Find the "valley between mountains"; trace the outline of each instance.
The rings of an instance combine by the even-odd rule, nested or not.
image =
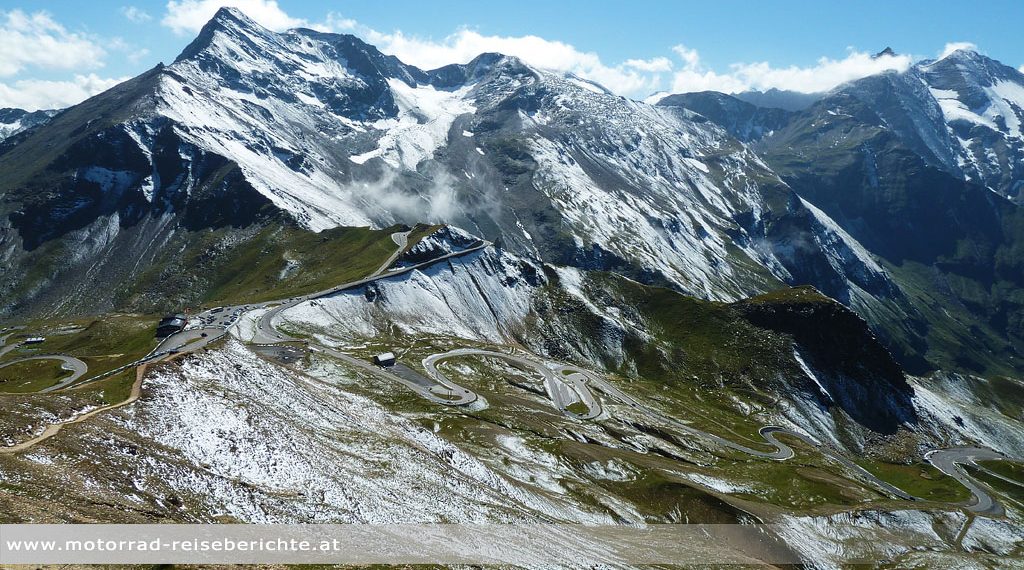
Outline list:
[[[784,110],[709,91],[632,101],[576,76],[532,68],[514,57],[484,53],[470,62],[421,71],[351,36],[300,29],[273,33],[234,9],[222,9],[179,56],[74,107],[40,115],[7,112],[0,149],[0,506],[4,522],[129,522],[314,523],[486,522],[772,524],[770,543],[819,568],[870,558],[890,567],[982,567],[1021,562],[1024,552],[1024,221],[1020,196],[1024,159],[1024,74],[970,50],[854,81]],[[153,337],[161,315],[187,311],[187,325],[165,337]],[[766,544],[737,550],[756,561]]]

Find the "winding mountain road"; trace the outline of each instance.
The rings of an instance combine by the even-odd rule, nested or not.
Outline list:
[[[65,355],[52,354],[54,355],[41,355],[28,357],[0,364],[0,368],[15,363],[36,360],[56,360],[62,362],[62,369],[72,372],[71,376],[67,377],[56,384],[39,391],[41,393],[46,393],[58,390],[72,383],[84,375],[88,369],[86,363],[77,358]]]
[[[273,321],[280,313],[307,301],[327,297],[343,291],[359,287],[382,279],[389,278],[425,268],[450,259],[464,256],[484,249],[493,244],[485,240],[475,246],[441,255],[436,258],[413,265],[389,271],[386,270],[403,252],[407,243],[408,232],[399,232],[392,235],[392,240],[399,246],[396,252],[376,271],[366,278],[346,283],[321,291],[284,300],[262,315],[257,325],[257,330],[252,342],[259,344],[271,344],[298,340],[281,333],[275,328]],[[268,307],[276,303],[270,302],[259,305],[259,307]]]
[[[421,362],[430,379],[448,392],[442,397],[426,385],[398,376],[385,369],[326,346],[310,343],[310,350],[328,355],[405,386],[432,402],[447,405],[465,405],[478,400],[478,395],[450,380],[437,367],[443,360],[464,356],[502,359],[518,367],[538,372],[543,379],[546,393],[556,408],[568,416],[581,420],[597,420],[605,411],[588,386],[593,386],[609,398],[689,435],[759,458],[780,461],[794,457],[795,453],[791,447],[777,439],[776,434],[792,437],[814,447],[884,493],[905,500],[918,500],[906,492],[878,478],[856,463],[819,443],[808,435],[778,426],[763,426],[758,432],[772,450],[756,449],[699,429],[654,410],[623,392],[599,375],[583,368],[519,355],[480,349],[462,348],[428,356]],[[51,425],[33,439],[10,447],[0,448],[0,453],[20,452],[56,434],[63,425],[80,422],[100,412],[129,404],[139,397],[144,365],[181,353],[194,351],[223,336],[236,323],[243,312],[271,308],[259,318],[252,343],[274,344],[299,340],[278,331],[273,321],[280,313],[305,301],[325,297],[383,279],[421,269],[452,258],[464,256],[488,247],[492,243],[483,241],[477,246],[449,253],[415,265],[387,271],[407,247],[409,232],[397,232],[391,236],[398,248],[376,271],[367,277],[318,292],[279,301],[219,308],[199,315],[202,321],[217,325],[187,330],[167,338],[147,356],[122,368],[139,367],[130,397],[124,402],[92,411],[69,421]],[[1003,454],[987,449],[967,447],[931,451],[924,457],[936,468],[955,479],[972,493],[972,501],[959,505],[979,515],[1000,516],[1005,512],[992,496],[959,466],[980,460],[1006,458]],[[39,359],[59,359],[75,373],[71,377],[42,391],[49,392],[67,387],[84,375],[87,369],[86,364],[75,358],[62,355],[37,355],[0,364],[0,368],[17,362]],[[4,346],[12,331],[0,339],[0,356],[18,346]],[[587,410],[581,413],[570,411],[569,406],[581,403]]]
[[[549,367],[536,360],[506,353],[484,350],[463,348],[429,356],[422,361],[422,365],[432,379],[441,384],[455,384],[437,369],[437,364],[445,360],[461,356],[476,356],[502,359],[519,366],[539,372],[544,379],[545,389],[549,397],[558,409],[566,414],[579,419],[595,419],[602,413],[602,408],[588,388],[576,377],[570,383],[566,377],[559,378],[558,369]],[[587,407],[586,413],[578,413],[567,410],[575,402],[580,402]]]
[[[88,370],[86,363],[76,357],[60,354],[40,354],[14,359],[0,363],[0,369],[23,362],[41,360],[56,360],[61,362],[64,370],[72,372],[70,376],[51,386],[38,391],[38,393],[47,393],[61,389],[71,384],[83,376]],[[0,338],[0,357],[9,352],[19,347],[20,343],[7,346],[6,341],[13,333],[13,331]]]
[[[6,344],[7,339],[11,336],[18,330],[24,329],[24,327],[13,327],[11,330],[2,336],[0,336],[0,357],[13,350],[17,348],[20,344],[20,343],[9,345]]]
[[[552,363],[546,364],[530,358],[499,352],[476,349],[457,349],[429,356],[422,362],[427,373],[439,381],[449,381],[436,367],[437,363],[456,356],[476,356],[502,359],[538,371],[544,378],[549,396],[557,407],[566,414],[581,419],[595,419],[602,413],[601,406],[584,382],[589,382],[608,396],[622,404],[631,407],[660,422],[688,434],[740,452],[760,458],[781,461],[791,459],[795,454],[792,448],[775,437],[777,433],[800,439],[855,473],[863,480],[891,495],[906,500],[915,500],[912,496],[898,488],[878,478],[854,462],[822,445],[807,435],[785,428],[774,426],[766,426],[760,429],[760,434],[768,444],[776,449],[769,451],[755,449],[711,433],[700,430],[650,408],[624,393],[599,376],[589,371],[575,366]],[[582,414],[568,412],[562,390],[553,386],[564,385],[565,380],[572,380],[572,388],[589,410]]]
[[[450,381],[437,381],[438,385],[446,389],[442,396],[429,387],[417,383],[390,372],[385,368],[374,365],[364,360],[356,358],[339,351],[319,345],[312,345],[309,350],[326,354],[367,371],[373,374],[404,385],[424,398],[438,404],[458,406],[470,404],[478,400],[479,396],[470,390]]]
[[[274,324],[274,320],[280,313],[307,301],[326,297],[380,280],[404,274],[455,258],[464,256],[481,250],[491,245],[488,241],[482,240],[480,244],[464,249],[451,252],[421,263],[389,271],[388,270],[407,248],[409,232],[395,232],[391,237],[397,247],[396,251],[375,271],[365,278],[343,284],[318,292],[289,299],[279,303],[259,317],[252,342],[258,344],[273,344],[304,340],[294,338],[279,331]],[[445,390],[441,393],[435,392],[429,387],[402,377],[389,371],[385,367],[376,366],[335,349],[307,340],[311,351],[323,353],[365,370],[375,375],[403,385],[412,390],[422,397],[438,404],[460,406],[475,402],[480,399],[477,394],[451,381],[437,381],[438,387]],[[264,303],[257,308],[267,308],[275,303]]]
[[[563,370],[574,370],[584,375],[590,382],[607,395],[621,403],[642,411],[650,416],[689,434],[714,442],[724,447],[762,458],[780,461],[792,458],[795,454],[792,448],[777,439],[776,434],[785,435],[796,438],[813,447],[854,473],[862,480],[869,483],[889,495],[905,500],[920,500],[895,486],[880,479],[853,461],[820,443],[806,434],[776,426],[764,426],[758,432],[776,450],[768,452],[755,449],[695,428],[647,407],[598,376],[585,370],[570,366],[564,366]],[[984,488],[960,468],[961,464],[973,463],[977,460],[996,459],[1007,459],[1005,455],[989,449],[967,447],[935,450],[925,455],[925,459],[943,473],[954,478],[972,493],[972,501],[959,505],[977,514],[1000,516],[1004,513],[1003,509]]]
[[[813,447],[886,495],[912,501],[918,499],[895,486],[882,480],[853,461],[823,445],[806,434],[777,426],[764,426],[758,432],[772,450],[756,449],[699,429],[654,410],[626,394],[599,375],[585,369],[570,365],[542,361],[518,355],[480,349],[462,348],[428,356],[421,362],[427,374],[434,382],[449,388],[450,393],[460,395],[455,399],[442,399],[425,387],[390,373],[384,369],[330,348],[317,345],[311,348],[407,386],[423,397],[435,403],[450,405],[464,405],[478,399],[476,394],[450,380],[436,366],[444,360],[461,356],[473,356],[503,359],[517,366],[538,372],[544,380],[545,390],[555,407],[567,415],[582,420],[596,419],[604,413],[601,405],[587,385],[592,385],[609,397],[680,431],[730,449],[763,459],[785,461],[795,456],[794,450],[775,436],[784,435],[795,438]],[[279,332],[274,325],[274,318],[283,311],[307,300],[324,297],[372,282],[429,266],[453,257],[465,255],[489,246],[489,242],[409,267],[384,273],[406,246],[395,233],[393,238],[400,249],[385,264],[369,277],[279,304],[260,317],[254,342],[271,344],[298,340]],[[926,456],[939,470],[953,477],[971,491],[974,501],[959,505],[978,514],[997,516],[1003,512],[988,492],[976,483],[958,465],[978,459],[1003,459],[997,452],[976,448],[935,450]],[[572,412],[567,408],[576,402],[582,403],[588,410],[583,413]]]
[[[990,494],[959,466],[972,464],[979,460],[1000,460],[1007,459],[1004,455],[989,449],[973,447],[963,447],[929,451],[924,458],[938,469],[947,475],[954,478],[971,492],[973,496],[973,503],[965,504],[965,508],[978,514],[996,516],[1002,516],[1005,512],[1004,508],[992,498]]]

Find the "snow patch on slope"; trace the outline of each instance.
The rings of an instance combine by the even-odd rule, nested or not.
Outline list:
[[[427,334],[475,339],[500,343],[506,341],[529,314],[534,289],[542,283],[543,274],[538,266],[500,251],[489,249],[378,281],[372,284],[301,304],[282,313],[280,318],[289,326],[338,338],[357,336],[372,336],[395,327],[407,334]]]
[[[1024,442],[1018,437],[1011,437],[1007,434],[1024,433],[1024,423],[1007,417],[995,410],[990,403],[982,400],[968,387],[968,382],[987,382],[983,379],[968,378],[953,374],[948,377],[938,374],[928,379],[928,386],[920,379],[910,378],[914,391],[914,403],[920,417],[927,418],[930,430],[944,440],[947,434],[954,434],[953,445],[979,445],[1001,451],[1011,456],[1024,457]]]
[[[987,101],[987,106],[973,110],[960,100],[960,94],[956,91],[931,88],[931,93],[939,103],[946,121],[951,122],[961,120],[985,127],[994,131],[1003,130],[996,121],[1005,123],[1006,136],[1021,139],[1021,115],[1024,115],[1024,86],[1010,81],[1000,81],[991,86],[983,88]]]
[[[907,543],[944,550],[946,545],[934,528],[933,514],[922,511],[907,510],[893,512],[871,511],[861,511],[823,516],[784,516],[781,521],[773,525],[773,529],[814,568],[845,568],[850,560],[891,560],[910,551]],[[893,532],[898,532],[903,539],[899,542],[886,537]]]
[[[380,158],[393,167],[415,171],[420,162],[433,156],[434,152],[447,142],[448,134],[452,124],[459,115],[475,112],[475,107],[465,99],[470,90],[469,86],[450,91],[440,90],[430,85],[413,87],[397,79],[389,79],[388,83],[399,109],[399,117],[380,120],[373,124],[373,128],[383,131],[376,149],[360,155],[350,157],[351,161],[361,164],[372,158]]]

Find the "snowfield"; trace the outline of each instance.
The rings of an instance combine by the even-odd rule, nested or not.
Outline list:
[[[348,157],[354,162],[361,164],[372,158],[379,157],[392,167],[415,171],[420,162],[432,157],[435,151],[447,142],[449,130],[456,117],[463,114],[472,114],[476,109],[465,99],[470,90],[469,86],[453,91],[445,91],[429,86],[410,87],[400,80],[390,78],[389,83],[399,109],[398,118],[380,120],[371,126],[383,132],[379,139],[377,148],[361,155]]]

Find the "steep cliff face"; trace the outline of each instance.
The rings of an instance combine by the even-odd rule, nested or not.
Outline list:
[[[917,417],[911,400],[914,392],[906,380],[902,369],[870,330],[866,322],[850,310],[809,287],[802,287],[768,294],[742,301],[734,305],[747,320],[761,328],[785,334],[792,338],[801,363],[819,384],[827,405],[839,407],[859,424],[879,433],[895,433],[901,425],[916,423]]]

